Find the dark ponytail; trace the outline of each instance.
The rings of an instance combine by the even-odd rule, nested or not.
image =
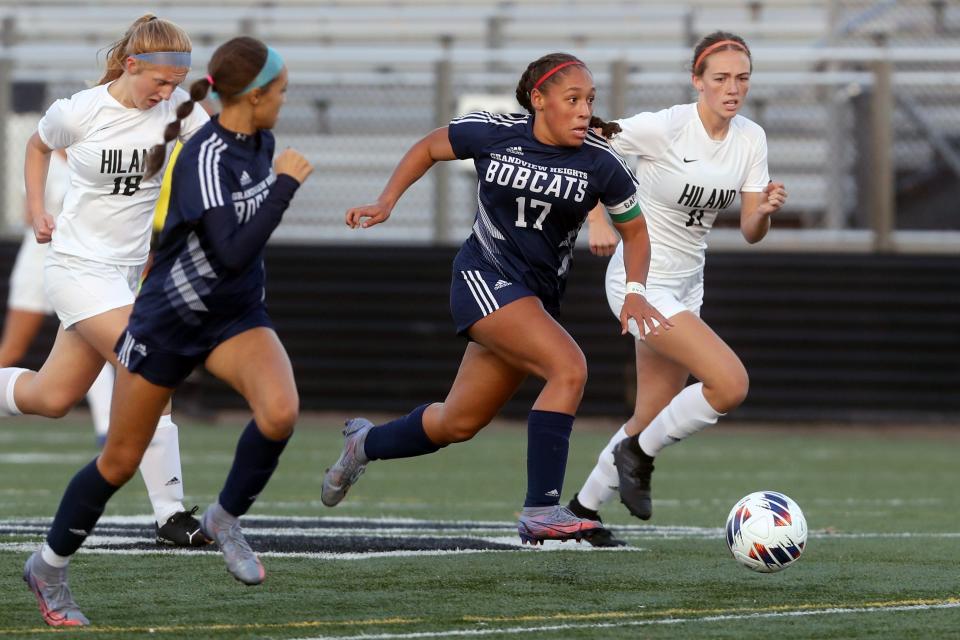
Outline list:
[[[166,148],[168,143],[178,137],[180,133],[182,120],[191,114],[196,104],[206,98],[212,85],[206,77],[194,82],[189,88],[190,99],[180,104],[176,111],[176,118],[167,125],[164,131],[164,141],[154,147],[149,151],[144,179],[152,178],[162,167],[166,159]]]
[[[222,103],[228,104],[237,100],[246,87],[254,80],[266,62],[268,51],[266,45],[257,39],[249,37],[237,37],[223,44],[215,51],[209,63],[207,76],[196,81],[190,87],[190,100],[179,105],[176,112],[176,119],[168,124],[164,132],[164,141],[151,149],[148,157],[145,178],[150,178],[158,172],[166,159],[166,145],[180,135],[182,120],[191,114],[196,103],[205,99],[213,87]],[[262,88],[269,87],[270,82]]]

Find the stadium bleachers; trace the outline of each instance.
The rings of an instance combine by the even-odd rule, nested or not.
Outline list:
[[[865,62],[848,52],[880,43],[899,54],[931,52],[896,68],[897,98],[909,100],[927,128],[897,111],[893,152],[898,175],[913,184],[940,169],[936,147],[960,139],[960,117],[955,106],[960,96],[960,5],[932,0],[909,0],[905,2],[764,0],[705,0],[633,2],[618,0],[524,1],[470,0],[454,3],[426,0],[319,2],[301,0],[277,3],[252,0],[133,2],[4,2],[0,3],[0,38],[16,79],[48,79],[48,100],[75,91],[98,76],[97,52],[115,40],[136,17],[149,10],[179,23],[196,41],[196,66],[202,65],[216,44],[241,32],[256,35],[282,47],[291,71],[291,96],[277,132],[282,142],[302,147],[321,170],[277,237],[343,237],[338,220],[346,206],[375,196],[397,158],[412,141],[439,123],[436,89],[438,60],[450,60],[454,96],[472,92],[509,97],[523,64],[547,50],[571,50],[591,62],[600,91],[597,111],[608,118],[692,100],[687,73],[691,41],[720,27],[740,33],[751,43],[756,65],[755,82],[744,113],[767,128],[771,173],[789,185],[791,206],[782,216],[787,226],[857,225],[855,210],[866,186],[855,170],[871,163],[870,150],[856,129],[866,126],[873,75]],[[398,240],[430,241],[436,205],[428,184],[401,202],[404,223],[393,228]],[[452,171],[450,211],[471,211],[473,195],[467,174]],[[614,91],[613,66],[618,59],[627,62],[624,113],[612,113],[608,98]],[[831,47],[842,47],[847,60],[825,64],[820,56]],[[450,227],[465,232],[470,222],[456,219]]]

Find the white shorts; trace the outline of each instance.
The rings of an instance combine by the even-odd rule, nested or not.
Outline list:
[[[26,231],[15,261],[10,277],[8,301],[8,308],[23,311],[45,314],[53,313],[53,308],[46,295],[43,283],[45,258],[49,247],[49,243],[41,244],[36,241],[32,228]]]
[[[690,311],[699,317],[703,299],[703,270],[691,274],[675,277],[647,276],[645,299],[668,319],[684,311]],[[610,260],[607,267],[605,285],[608,302],[613,313],[619,319],[623,305],[626,289],[626,277],[622,251],[618,249]],[[640,338],[639,328],[632,318],[628,325],[630,333],[636,338]],[[650,331],[645,326],[644,333]]]
[[[133,304],[144,266],[116,265],[98,262],[50,250],[45,263],[44,280],[46,294],[65,329],[78,322],[114,309]]]

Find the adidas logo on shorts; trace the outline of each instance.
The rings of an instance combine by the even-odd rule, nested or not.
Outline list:
[[[494,286],[494,290],[499,290],[508,286],[510,286],[513,284],[510,282],[508,282],[501,279],[496,282]]]

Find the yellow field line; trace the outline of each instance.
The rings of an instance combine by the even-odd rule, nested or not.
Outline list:
[[[708,609],[686,608],[662,609],[643,611],[622,611],[575,613],[564,614],[484,617],[480,616],[462,616],[463,622],[535,622],[571,620],[636,619],[656,617],[725,615],[741,613],[772,613],[780,611],[794,611],[854,607],[882,609],[892,607],[955,604],[960,604],[960,598],[948,598],[946,599],[918,599],[839,604],[829,603],[786,605],[772,605],[767,607],[713,608]]]
[[[559,614],[535,616],[464,616],[459,619],[464,622],[520,622],[575,621],[615,619],[671,618],[678,616],[703,616],[776,613],[782,611],[795,611],[858,608],[882,609],[909,606],[930,606],[960,604],[960,598],[915,599],[851,603],[831,603],[782,605],[754,608],[678,608],[635,612],[625,611],[593,612],[574,614]],[[327,621],[296,621],[275,623],[211,624],[124,627],[120,626],[92,626],[81,629],[85,633],[128,633],[145,634],[180,633],[215,632],[325,628],[338,627],[407,625],[428,622],[421,618],[390,617],[376,619]],[[30,634],[59,633],[64,630],[48,627],[0,629],[0,636]]]
[[[281,623],[207,624],[126,627],[120,626],[97,626],[95,623],[89,627],[82,628],[83,633],[135,633],[139,634],[150,633],[176,633],[189,632],[193,635],[199,631],[240,631],[293,629],[304,628],[345,627],[387,625],[405,625],[423,622],[422,619],[393,617],[387,618],[359,620],[321,621],[296,621]],[[15,629],[0,629],[0,636],[23,634],[61,633],[64,629],[49,627],[30,627]]]

